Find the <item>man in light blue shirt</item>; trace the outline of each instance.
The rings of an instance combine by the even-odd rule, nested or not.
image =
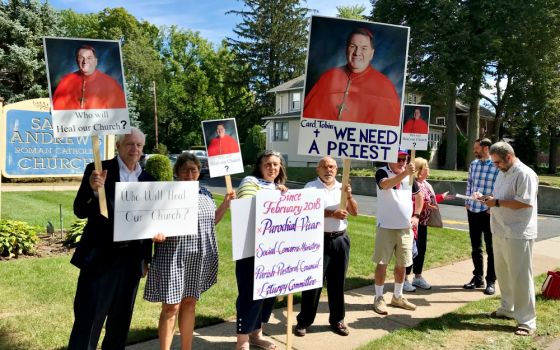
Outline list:
[[[482,201],[472,200],[467,200],[465,204],[467,211],[469,226],[469,232],[472,250],[471,254],[474,266],[473,277],[470,282],[466,283],[462,288],[469,289],[482,288],[484,285],[483,253],[482,238],[483,236],[486,248],[487,259],[486,287],[483,294],[492,295],[495,293],[495,282],[496,278],[494,268],[494,262],[492,244],[492,234],[490,226],[490,215],[488,207]],[[478,195],[487,195],[492,193],[495,181],[499,171],[490,158],[489,147],[492,145],[489,139],[485,138],[476,140],[474,147],[474,154],[477,159],[473,160],[470,166],[468,175],[466,196]]]

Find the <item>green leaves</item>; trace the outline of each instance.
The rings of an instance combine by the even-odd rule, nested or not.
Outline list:
[[[167,156],[160,154],[156,154],[150,156],[147,160],[145,170],[152,175],[159,181],[173,181],[173,172],[170,160]]]
[[[0,220],[0,256],[9,259],[24,254],[28,254],[32,252],[35,244],[38,240],[37,233],[41,231],[41,227],[33,226],[21,221],[9,220]]]
[[[66,247],[74,247],[80,242],[85,226],[87,223],[87,219],[77,219],[77,220],[73,222],[69,230],[66,235],[65,239],[63,243]]]

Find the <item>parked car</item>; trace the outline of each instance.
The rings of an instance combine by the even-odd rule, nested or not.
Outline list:
[[[208,158],[207,153],[205,150],[190,150],[186,151],[182,151],[184,152],[188,152],[195,155],[200,161],[201,163],[201,167],[200,178],[201,180],[204,176],[209,174],[208,162]]]
[[[179,155],[180,154],[169,154],[168,157],[171,163],[172,167],[174,166],[176,162]]]

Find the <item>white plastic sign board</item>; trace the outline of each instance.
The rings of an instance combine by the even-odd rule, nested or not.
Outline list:
[[[167,237],[171,236],[192,235],[197,234],[198,226],[198,193],[199,185],[198,181],[178,181],[174,182],[116,182],[115,194],[114,241],[121,241],[151,238],[158,233],[163,233]]]

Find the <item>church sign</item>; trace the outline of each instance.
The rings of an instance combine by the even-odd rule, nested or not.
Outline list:
[[[53,126],[50,110],[50,103],[48,98],[24,101],[4,106],[1,115],[1,132],[3,141],[0,146],[0,162],[2,170],[2,175],[9,178],[82,176],[87,164],[93,162],[93,155],[90,138],[86,136],[76,137],[54,137]],[[105,154],[105,143],[102,139],[101,148],[101,154]]]

